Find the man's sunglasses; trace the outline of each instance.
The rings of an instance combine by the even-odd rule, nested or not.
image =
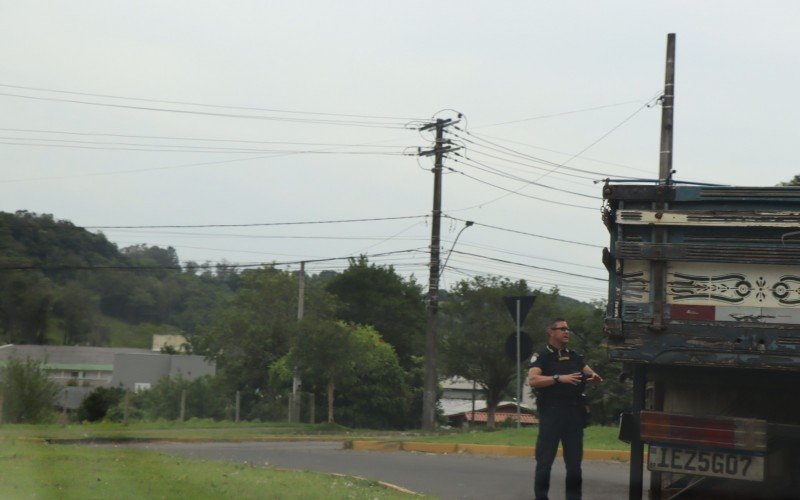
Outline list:
[[[549,329],[552,330],[559,330],[563,332],[568,332],[570,331],[569,327],[563,326],[565,327],[553,327]]]

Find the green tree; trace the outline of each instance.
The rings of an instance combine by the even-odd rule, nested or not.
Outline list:
[[[479,383],[486,391],[488,416],[487,427],[493,428],[495,424],[495,409],[507,392],[511,383],[516,377],[516,364],[509,359],[505,352],[505,340],[514,330],[514,322],[510,317],[503,300],[505,296],[529,295],[531,292],[524,281],[513,282],[495,277],[476,277],[471,280],[459,282],[452,290],[447,301],[442,304],[442,324],[441,349],[443,364],[443,374],[461,376]]]
[[[392,267],[378,266],[369,263],[366,257],[362,256],[357,259],[351,259],[348,269],[328,281],[326,289],[341,301],[337,316],[345,322],[373,326],[385,341],[394,347],[402,366],[408,368],[412,365],[411,356],[422,354],[425,323],[425,304],[421,286],[412,279],[406,280],[399,276]]]
[[[217,361],[217,367],[230,384],[229,390],[241,390],[243,408],[255,402],[268,388],[268,372],[272,364],[289,352],[291,341],[298,329],[297,313],[298,307],[298,279],[289,273],[270,268],[242,272],[240,288],[225,307],[220,309],[212,326],[188,335],[196,353],[205,355]],[[329,318],[333,317],[333,299],[326,293],[317,287],[306,287],[304,311],[308,320]]]
[[[45,344],[45,336],[52,311],[54,288],[52,282],[41,273],[33,271],[0,272],[0,331],[6,342],[14,343]]]
[[[96,314],[96,307],[92,293],[76,281],[70,281],[59,290],[59,296],[54,305],[54,311],[58,318],[63,331],[63,345],[71,345],[87,341],[94,326]]]
[[[110,409],[122,402],[125,393],[124,389],[117,387],[98,387],[83,400],[77,411],[78,421],[96,422],[104,419]]]
[[[789,181],[780,183],[781,186],[800,186],[800,175],[796,175]]]
[[[26,423],[33,424],[51,421],[54,413],[53,405],[59,389],[58,385],[49,379],[42,368],[41,363],[29,359],[24,361],[11,358],[4,366],[0,367],[0,391],[3,396],[3,420],[18,423]]]
[[[305,386],[313,390],[324,390],[327,402],[327,422],[335,423],[334,407],[340,415],[338,422],[346,425],[362,427],[395,428],[403,425],[408,396],[404,382],[404,375],[393,348],[383,340],[374,329],[368,326],[348,325],[341,322],[328,320],[303,321],[301,332],[287,358],[287,362],[278,366],[284,382],[289,377],[288,366],[298,366]]]

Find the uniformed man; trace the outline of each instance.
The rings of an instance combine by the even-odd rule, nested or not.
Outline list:
[[[580,499],[582,486],[581,464],[583,452],[583,431],[586,417],[583,390],[587,382],[599,382],[603,379],[584,361],[584,357],[567,347],[570,332],[567,322],[561,318],[556,318],[547,325],[548,344],[533,354],[529,366],[529,385],[536,390],[539,416],[539,431],[535,451],[536,464],[535,475],[535,498],[541,500],[548,499],[551,468],[556,456],[558,444],[562,443],[564,461],[566,466],[566,498],[571,499]]]

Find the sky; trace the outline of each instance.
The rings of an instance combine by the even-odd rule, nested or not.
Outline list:
[[[442,241],[443,289],[480,274],[501,276],[583,300],[600,300],[607,294],[600,250],[609,242],[600,215],[602,178],[657,178],[661,113],[667,33],[677,35],[674,151],[675,179],[738,185],[775,185],[800,173],[794,149],[800,135],[800,113],[792,98],[799,85],[800,5],[791,2],[685,1],[328,2],[194,1],[0,2],[0,210],[45,213],[104,234],[121,248],[141,244],[175,247],[182,262],[246,264],[272,263],[293,271],[303,259],[309,272],[345,269],[348,257],[366,253],[371,260],[427,284],[433,186],[432,157],[415,155],[432,147],[433,134],[416,129],[440,117],[459,121],[445,133],[457,149],[444,160]]]

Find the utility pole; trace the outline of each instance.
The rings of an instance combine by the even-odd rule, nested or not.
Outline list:
[[[290,407],[290,422],[298,422],[300,418],[300,413],[299,409],[300,403],[300,398],[299,391],[302,382],[299,373],[299,369],[296,365],[293,370],[292,397],[292,401]],[[300,261],[300,269],[298,277],[299,289],[297,318],[299,323],[303,320],[304,314],[305,279],[304,280],[305,270],[305,261]],[[298,329],[297,335],[301,334]]]
[[[435,429],[436,398],[436,392],[438,380],[436,367],[437,349],[436,343],[438,326],[438,297],[440,266],[440,232],[442,193],[442,167],[444,154],[455,149],[451,147],[445,147],[445,141],[443,137],[444,128],[455,123],[452,119],[438,119],[433,123],[428,123],[418,130],[426,130],[435,129],[436,133],[435,145],[433,150],[419,152],[420,156],[434,156],[434,185],[430,253],[427,321],[425,342],[422,429],[431,431]]]
[[[663,184],[670,184],[672,176],[673,123],[674,99],[675,55],[675,43],[676,39],[674,33],[668,33],[665,75],[665,83],[664,92],[662,100],[662,119],[660,149],[659,182]]]

